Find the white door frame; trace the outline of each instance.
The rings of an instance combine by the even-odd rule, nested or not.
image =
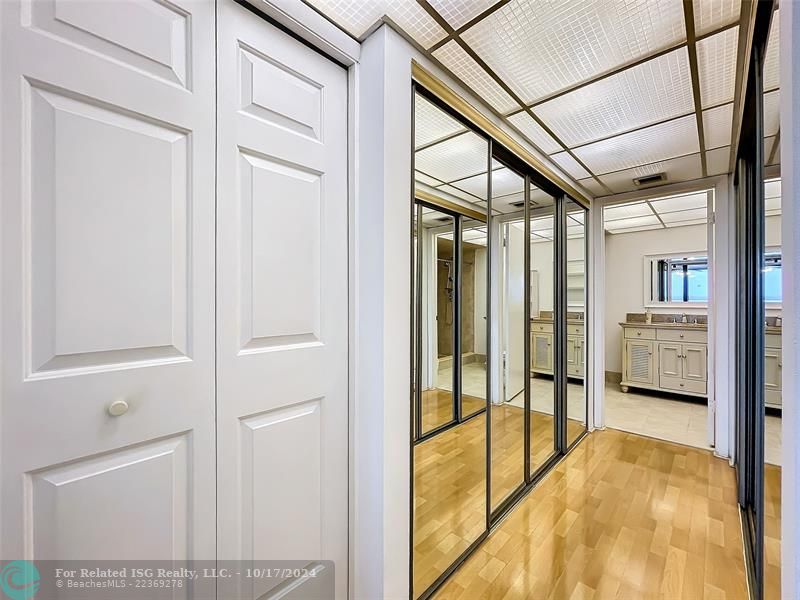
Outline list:
[[[604,207],[670,195],[706,190],[714,190],[714,203],[708,205],[709,222],[708,249],[710,275],[712,279],[708,315],[708,333],[709,365],[708,369],[709,441],[714,440],[714,454],[732,460],[731,430],[735,414],[733,405],[731,379],[733,375],[730,353],[723,350],[732,346],[728,343],[734,333],[728,317],[732,300],[731,282],[735,267],[730,254],[732,240],[730,230],[732,215],[729,205],[729,176],[719,176],[689,182],[663,186],[651,190],[631,192],[595,199],[590,210],[590,240],[591,248],[590,291],[593,320],[591,325],[593,358],[591,414],[594,418],[593,428],[605,428],[605,236],[602,213]]]

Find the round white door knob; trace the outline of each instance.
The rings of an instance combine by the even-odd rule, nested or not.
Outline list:
[[[111,416],[116,417],[120,416],[126,413],[129,407],[128,403],[124,400],[116,400],[110,404],[108,408],[108,412]]]

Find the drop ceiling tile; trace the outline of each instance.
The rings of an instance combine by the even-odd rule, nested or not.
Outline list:
[[[703,108],[732,101],[734,94],[736,60],[739,30],[737,26],[699,41],[696,45],[697,51],[701,101]]]
[[[590,178],[581,179],[577,182],[585,189],[594,197],[598,197],[608,195],[608,191],[603,188],[596,180],[590,177]]]
[[[513,0],[463,33],[462,37],[501,78],[518,86],[523,100],[531,102],[559,90],[676,43],[686,37],[681,3],[674,0],[606,0],[593,2],[570,0],[551,0],[545,3],[526,0]]]
[[[653,212],[650,207],[646,202],[637,202],[635,203],[611,206],[604,208],[603,217],[605,222],[616,221],[624,219],[647,216],[652,216]]]
[[[621,72],[534,107],[534,111],[554,132],[564,142],[571,147],[678,116],[693,112],[694,105],[687,47],[683,47],[670,53]]]
[[[707,203],[707,192],[699,192],[697,193],[685,194],[652,200],[651,199],[650,204],[657,214],[664,215],[668,213],[702,209],[705,212]]]
[[[415,181],[423,183],[432,187],[435,187],[444,183],[437,179],[429,176],[419,171],[415,171]]]
[[[408,2],[391,0],[307,0],[310,4],[352,35],[360,39],[378,21],[386,15],[423,47],[428,48],[445,37],[447,32],[416,2]]]
[[[706,152],[707,171],[709,176],[721,175],[729,173],[730,146],[724,146],[726,147],[717,148]]]
[[[699,151],[695,117],[692,115],[621,135],[577,148],[574,153],[596,174],[608,173],[646,164],[665,160]]]
[[[693,0],[695,31],[696,35],[701,35],[739,20],[741,5],[741,0]]]
[[[722,106],[707,110],[702,112],[703,118],[705,149],[711,149],[729,145],[731,141],[732,118],[733,114],[733,104],[731,103]]]
[[[471,203],[485,202],[485,200],[472,194],[471,194],[464,190],[452,185],[443,185],[436,188],[436,191],[445,193],[449,195],[468,202]]]
[[[492,193],[493,197],[503,196],[519,192],[524,192],[524,179],[519,175],[513,171],[507,168],[502,168],[492,172]]]
[[[779,47],[780,43],[779,28],[779,16],[780,10],[775,10],[773,14],[770,31],[767,44],[763,75],[763,83],[765,91],[779,87],[779,72],[780,56]]]
[[[764,131],[765,137],[776,135],[780,126],[780,91],[777,90],[764,95],[763,103],[764,121]]]
[[[774,136],[765,138],[764,143],[764,165],[770,165],[779,164],[779,150],[780,142],[776,136]]]
[[[665,213],[659,213],[660,218],[665,224],[699,220],[703,222],[707,220],[707,208],[697,208],[688,210]]]
[[[600,176],[601,181],[605,184],[615,193],[619,193],[643,189],[632,182],[634,178],[661,173],[665,173],[667,180],[665,184],[702,178],[702,171],[699,153],[673,159],[611,173]]]
[[[551,155],[551,159],[569,175],[575,179],[583,179],[591,176],[592,175],[576,161],[571,155],[564,151]]]
[[[701,219],[695,219],[683,221],[679,221],[670,223],[665,223],[665,228],[672,228],[692,225],[696,225],[707,224],[707,218],[703,218]]]
[[[483,199],[485,199],[487,195],[488,185],[488,179],[485,173],[453,182],[452,184],[460,189]]]
[[[775,198],[769,198],[765,199],[765,212],[767,216],[772,216],[781,214],[781,197]]]
[[[772,160],[770,162],[771,165],[780,165],[781,163],[781,148],[779,143],[778,145],[774,152],[772,156]]]
[[[552,206],[554,203],[554,198],[549,194],[543,190],[531,186],[530,196],[531,204],[535,206],[536,208]]]
[[[556,141],[526,112],[520,112],[508,117],[508,121],[516,127],[536,146],[547,155],[562,149],[562,146]]]
[[[531,221],[530,228],[531,232],[541,233],[547,231],[552,231],[554,224],[552,215],[546,217],[532,218]]]
[[[492,207],[493,211],[498,211],[504,213],[515,212],[523,210],[524,204],[524,192],[519,192],[497,197],[493,196],[492,201]]]
[[[661,227],[660,221],[658,219],[655,215],[648,215],[650,216],[631,217],[623,219],[605,222],[605,228],[609,231],[617,231],[623,229],[628,229],[646,226],[656,226]]]
[[[414,109],[415,117],[414,126],[415,148],[422,146],[445,137],[466,129],[461,123],[419,94],[415,94],[415,102]]]
[[[494,4],[496,0],[429,0],[430,5],[444,18],[453,29],[458,29],[480,14]]]
[[[481,98],[499,112],[505,113],[518,106],[511,96],[503,90],[499,84],[455,41],[451,40],[432,54],[439,61],[477,94]]]
[[[488,142],[475,134],[470,132],[431,146],[415,153],[415,169],[443,181],[448,182],[458,179],[475,175],[486,171],[488,158]]]

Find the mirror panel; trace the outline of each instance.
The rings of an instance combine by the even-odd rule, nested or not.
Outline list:
[[[586,294],[586,242],[585,227],[587,211],[577,203],[568,199],[565,206],[566,218],[566,285],[567,307],[566,372],[568,380],[567,387],[567,446],[571,444],[582,434],[586,427],[586,390],[585,383],[586,361],[586,337],[585,316]]]
[[[555,199],[543,191],[531,186],[530,231],[530,360],[530,469],[531,476],[546,463],[557,451],[556,439],[554,362],[555,352],[554,329],[555,287]]]

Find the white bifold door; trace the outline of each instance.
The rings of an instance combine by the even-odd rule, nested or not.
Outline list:
[[[48,559],[328,559],[336,562],[337,598],[347,595],[347,401],[347,71],[232,1],[157,0],[94,2],[67,0],[7,0],[0,3],[2,104],[2,298],[0,418],[0,557]],[[241,590],[242,597],[258,596],[270,586]]]
[[[218,11],[217,327],[218,331],[218,556],[227,559],[304,559],[320,557],[336,561],[337,598],[346,596],[348,455],[347,336],[347,71],[232,2],[219,2]],[[263,587],[246,592],[250,598],[264,592]]]
[[[4,1],[0,3],[2,30],[2,393],[1,399],[2,525],[0,554],[5,558],[50,559],[213,558],[215,554],[214,347],[214,5],[204,2]]]

